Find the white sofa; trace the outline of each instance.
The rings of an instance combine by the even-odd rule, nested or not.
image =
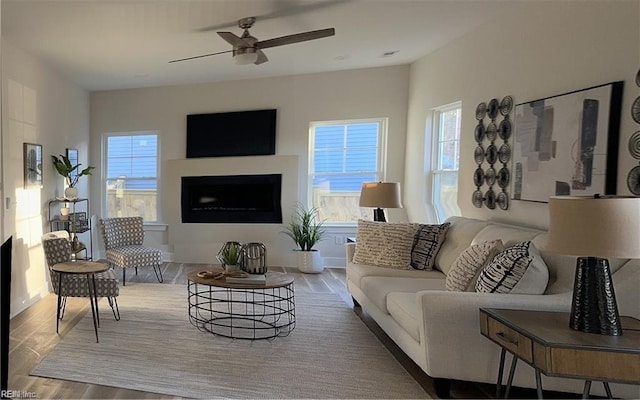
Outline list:
[[[393,269],[353,263],[356,242],[347,244],[347,287],[353,298],[406,354],[431,377],[469,381],[495,383],[499,362],[500,348],[480,334],[479,307],[560,311],[569,311],[576,263],[575,257],[550,254],[545,251],[547,233],[541,231],[454,216],[444,242],[436,258],[436,270],[430,271]],[[549,282],[543,295],[503,294],[447,291],[445,287],[446,274],[459,253],[471,245],[501,238],[506,248],[523,241],[531,240],[539,250],[549,270]],[[640,318],[640,260],[610,260],[620,314]],[[580,380],[543,377],[543,386],[545,390],[581,393],[584,382]],[[534,370],[524,362],[519,362],[514,380],[514,386],[535,388]],[[640,398],[640,386],[611,384],[614,397]],[[601,384],[594,383],[591,394],[604,395]]]

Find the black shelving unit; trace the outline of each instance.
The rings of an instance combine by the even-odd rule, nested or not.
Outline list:
[[[49,201],[48,208],[48,217],[51,231],[64,230],[69,232],[72,243],[72,250],[76,260],[92,260],[92,252],[93,248],[91,226],[89,214],[89,203],[88,199],[81,199],[69,200],[65,199],[61,200],[56,199]],[[67,205],[70,210],[68,217],[64,219],[60,214],[59,210],[63,205]],[[82,241],[79,235],[88,232],[89,237]]]

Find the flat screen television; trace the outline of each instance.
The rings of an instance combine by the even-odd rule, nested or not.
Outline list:
[[[0,393],[3,393],[2,398],[5,398],[4,394],[8,388],[8,365],[10,325],[10,310],[11,288],[12,239],[10,236],[0,247]]]
[[[272,109],[259,110],[187,115],[186,158],[219,157],[274,155],[276,144],[276,123],[277,109]]]

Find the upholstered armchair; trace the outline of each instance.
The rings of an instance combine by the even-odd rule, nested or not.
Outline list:
[[[72,253],[71,245],[68,232],[63,230],[47,233],[42,236],[42,244],[52,283],[55,294],[62,297],[60,304],[60,319],[63,319],[66,302],[67,297],[90,297],[87,279],[87,275],[72,275],[64,274],[61,287],[60,284],[60,274],[51,270],[51,268],[58,263],[70,262]],[[119,293],[119,284],[112,269],[104,272],[95,274],[95,286],[97,298],[106,297],[112,310],[115,319],[119,321],[120,317],[117,301]]]
[[[163,282],[161,267],[162,263],[162,250],[143,245],[144,234],[142,217],[118,217],[116,218],[110,218],[100,219],[100,229],[105,245],[107,261],[111,267],[116,266],[120,267],[123,271],[122,280],[123,286],[126,285],[126,269],[134,267],[137,275],[137,267],[152,267],[159,282]]]

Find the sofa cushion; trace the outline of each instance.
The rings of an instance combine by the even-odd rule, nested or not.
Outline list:
[[[411,267],[415,269],[428,271],[432,270],[434,265],[436,256],[442,245],[445,240],[447,231],[451,224],[445,223],[440,225],[430,225],[420,224],[414,238],[411,250]]]
[[[511,247],[516,244],[531,240],[543,233],[543,231],[500,224],[492,223],[487,226],[475,235],[471,244],[475,244],[494,240],[501,239],[505,248]]]
[[[469,246],[470,246],[473,239],[479,231],[486,227],[489,223],[484,221],[462,217],[450,217],[445,221],[452,223],[447,232],[446,238],[436,257],[435,268],[447,274],[452,264],[461,252]]]
[[[515,245],[499,253],[481,272],[476,284],[476,292],[490,293],[535,294],[543,294],[548,282],[548,269],[538,250],[530,240]]]
[[[390,292],[387,297],[387,308],[390,315],[412,338],[418,342],[420,342],[420,338],[419,325],[422,321],[422,317],[418,305],[416,293],[396,292]]]
[[[410,269],[411,249],[414,237],[419,225],[418,223],[398,223],[376,222],[359,220],[356,241],[356,247],[353,262],[357,264],[366,264],[375,265],[380,267],[400,269]]]
[[[442,272],[434,270],[430,271],[411,270],[402,270],[379,267],[370,265],[349,263],[346,271],[347,273],[347,279],[356,285],[356,286],[361,288],[361,279],[368,276],[391,277],[398,277],[410,280],[423,278],[432,279],[441,279],[444,283],[445,276]]]
[[[387,303],[387,295],[392,292],[399,292],[414,293],[424,290],[445,290],[445,279],[412,279],[400,278],[378,277],[369,276],[362,279],[360,288],[365,295],[383,312],[388,314]]]
[[[446,278],[446,289],[452,291],[475,291],[475,286],[478,276],[483,268],[492,261],[495,256],[504,249],[501,239],[473,245],[464,250],[453,263]]]

